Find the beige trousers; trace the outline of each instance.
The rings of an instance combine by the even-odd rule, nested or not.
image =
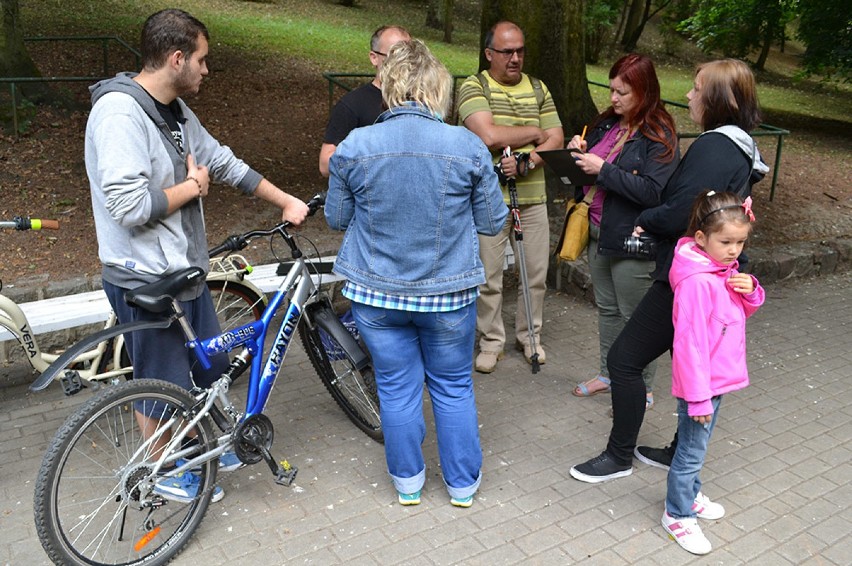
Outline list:
[[[480,287],[480,296],[477,303],[477,329],[480,333],[480,351],[499,352],[504,351],[506,336],[502,314],[503,296],[503,269],[506,244],[510,240],[515,254],[515,269],[519,272],[519,256],[513,233],[512,218],[510,214],[501,232],[493,237],[479,235],[480,255],[486,274],[486,283]],[[520,213],[528,283],[530,291],[533,326],[536,344],[540,344],[540,339],[550,246],[547,204],[520,205]],[[515,325],[515,335],[520,344],[529,344],[528,326],[523,297],[523,288],[519,284]]]

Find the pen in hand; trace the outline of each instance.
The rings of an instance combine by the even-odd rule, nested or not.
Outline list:
[[[577,150],[582,153],[584,150],[583,146],[584,140],[587,130],[587,125],[585,125],[580,136],[578,145]],[[575,161],[579,161],[579,156],[575,154],[573,157]]]

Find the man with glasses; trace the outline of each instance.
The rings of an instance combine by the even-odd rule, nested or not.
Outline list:
[[[561,148],[564,143],[563,129],[550,93],[542,82],[522,72],[525,52],[523,31],[513,22],[499,21],[486,35],[484,53],[490,64],[488,70],[467,78],[459,90],[459,119],[469,129],[478,135],[491,150],[494,160],[507,178],[515,178],[524,235],[524,246],[535,341],[535,352],[530,344],[527,318],[522,295],[523,289],[519,288],[515,325],[516,346],[523,351],[526,361],[531,364],[532,353],[537,353],[539,363],[545,363],[545,353],[540,341],[550,242],[546,200],[545,181],[541,158],[535,151]],[[475,371],[482,373],[492,373],[504,351],[506,335],[502,317],[503,265],[506,244],[512,229],[511,215],[499,235],[492,237],[480,236],[480,253],[488,281],[481,287],[477,307],[477,327],[480,333],[479,351],[475,363]],[[506,146],[519,155],[500,158]],[[504,198],[508,205],[509,197],[504,186]]]
[[[369,58],[376,71],[374,79],[369,83],[363,85],[345,94],[332,109],[324,136],[319,159],[319,169],[324,178],[329,176],[328,161],[338,145],[353,129],[373,124],[382,111],[381,83],[379,79],[379,72],[390,47],[399,42],[411,40],[409,32],[401,26],[382,26],[375,31],[371,37]]]

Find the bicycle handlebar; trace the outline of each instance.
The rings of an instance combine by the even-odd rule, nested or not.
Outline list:
[[[269,229],[263,230],[255,230],[239,235],[231,235],[221,244],[209,250],[208,254],[211,258],[225,252],[234,252],[244,249],[252,239],[263,236],[267,236],[287,231],[285,230],[293,224],[288,221],[284,221]],[[312,216],[325,204],[325,193],[318,193],[306,203],[309,210],[307,216]]]
[[[0,221],[0,228],[20,230],[40,230],[44,229],[59,230],[59,222],[56,220],[49,220],[17,216],[11,221]]]

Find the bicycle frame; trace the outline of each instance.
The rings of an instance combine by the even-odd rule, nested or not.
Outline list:
[[[188,342],[188,347],[192,349],[200,363],[206,368],[210,367],[209,356],[231,351],[241,346],[245,347],[252,356],[248,395],[244,418],[262,413],[302,315],[305,304],[318,292],[302,257],[296,259],[288,274],[272,297],[260,320],[206,339],[200,339],[196,337]],[[264,343],[273,318],[289,296],[290,302],[266,360],[262,354],[264,350]]]

